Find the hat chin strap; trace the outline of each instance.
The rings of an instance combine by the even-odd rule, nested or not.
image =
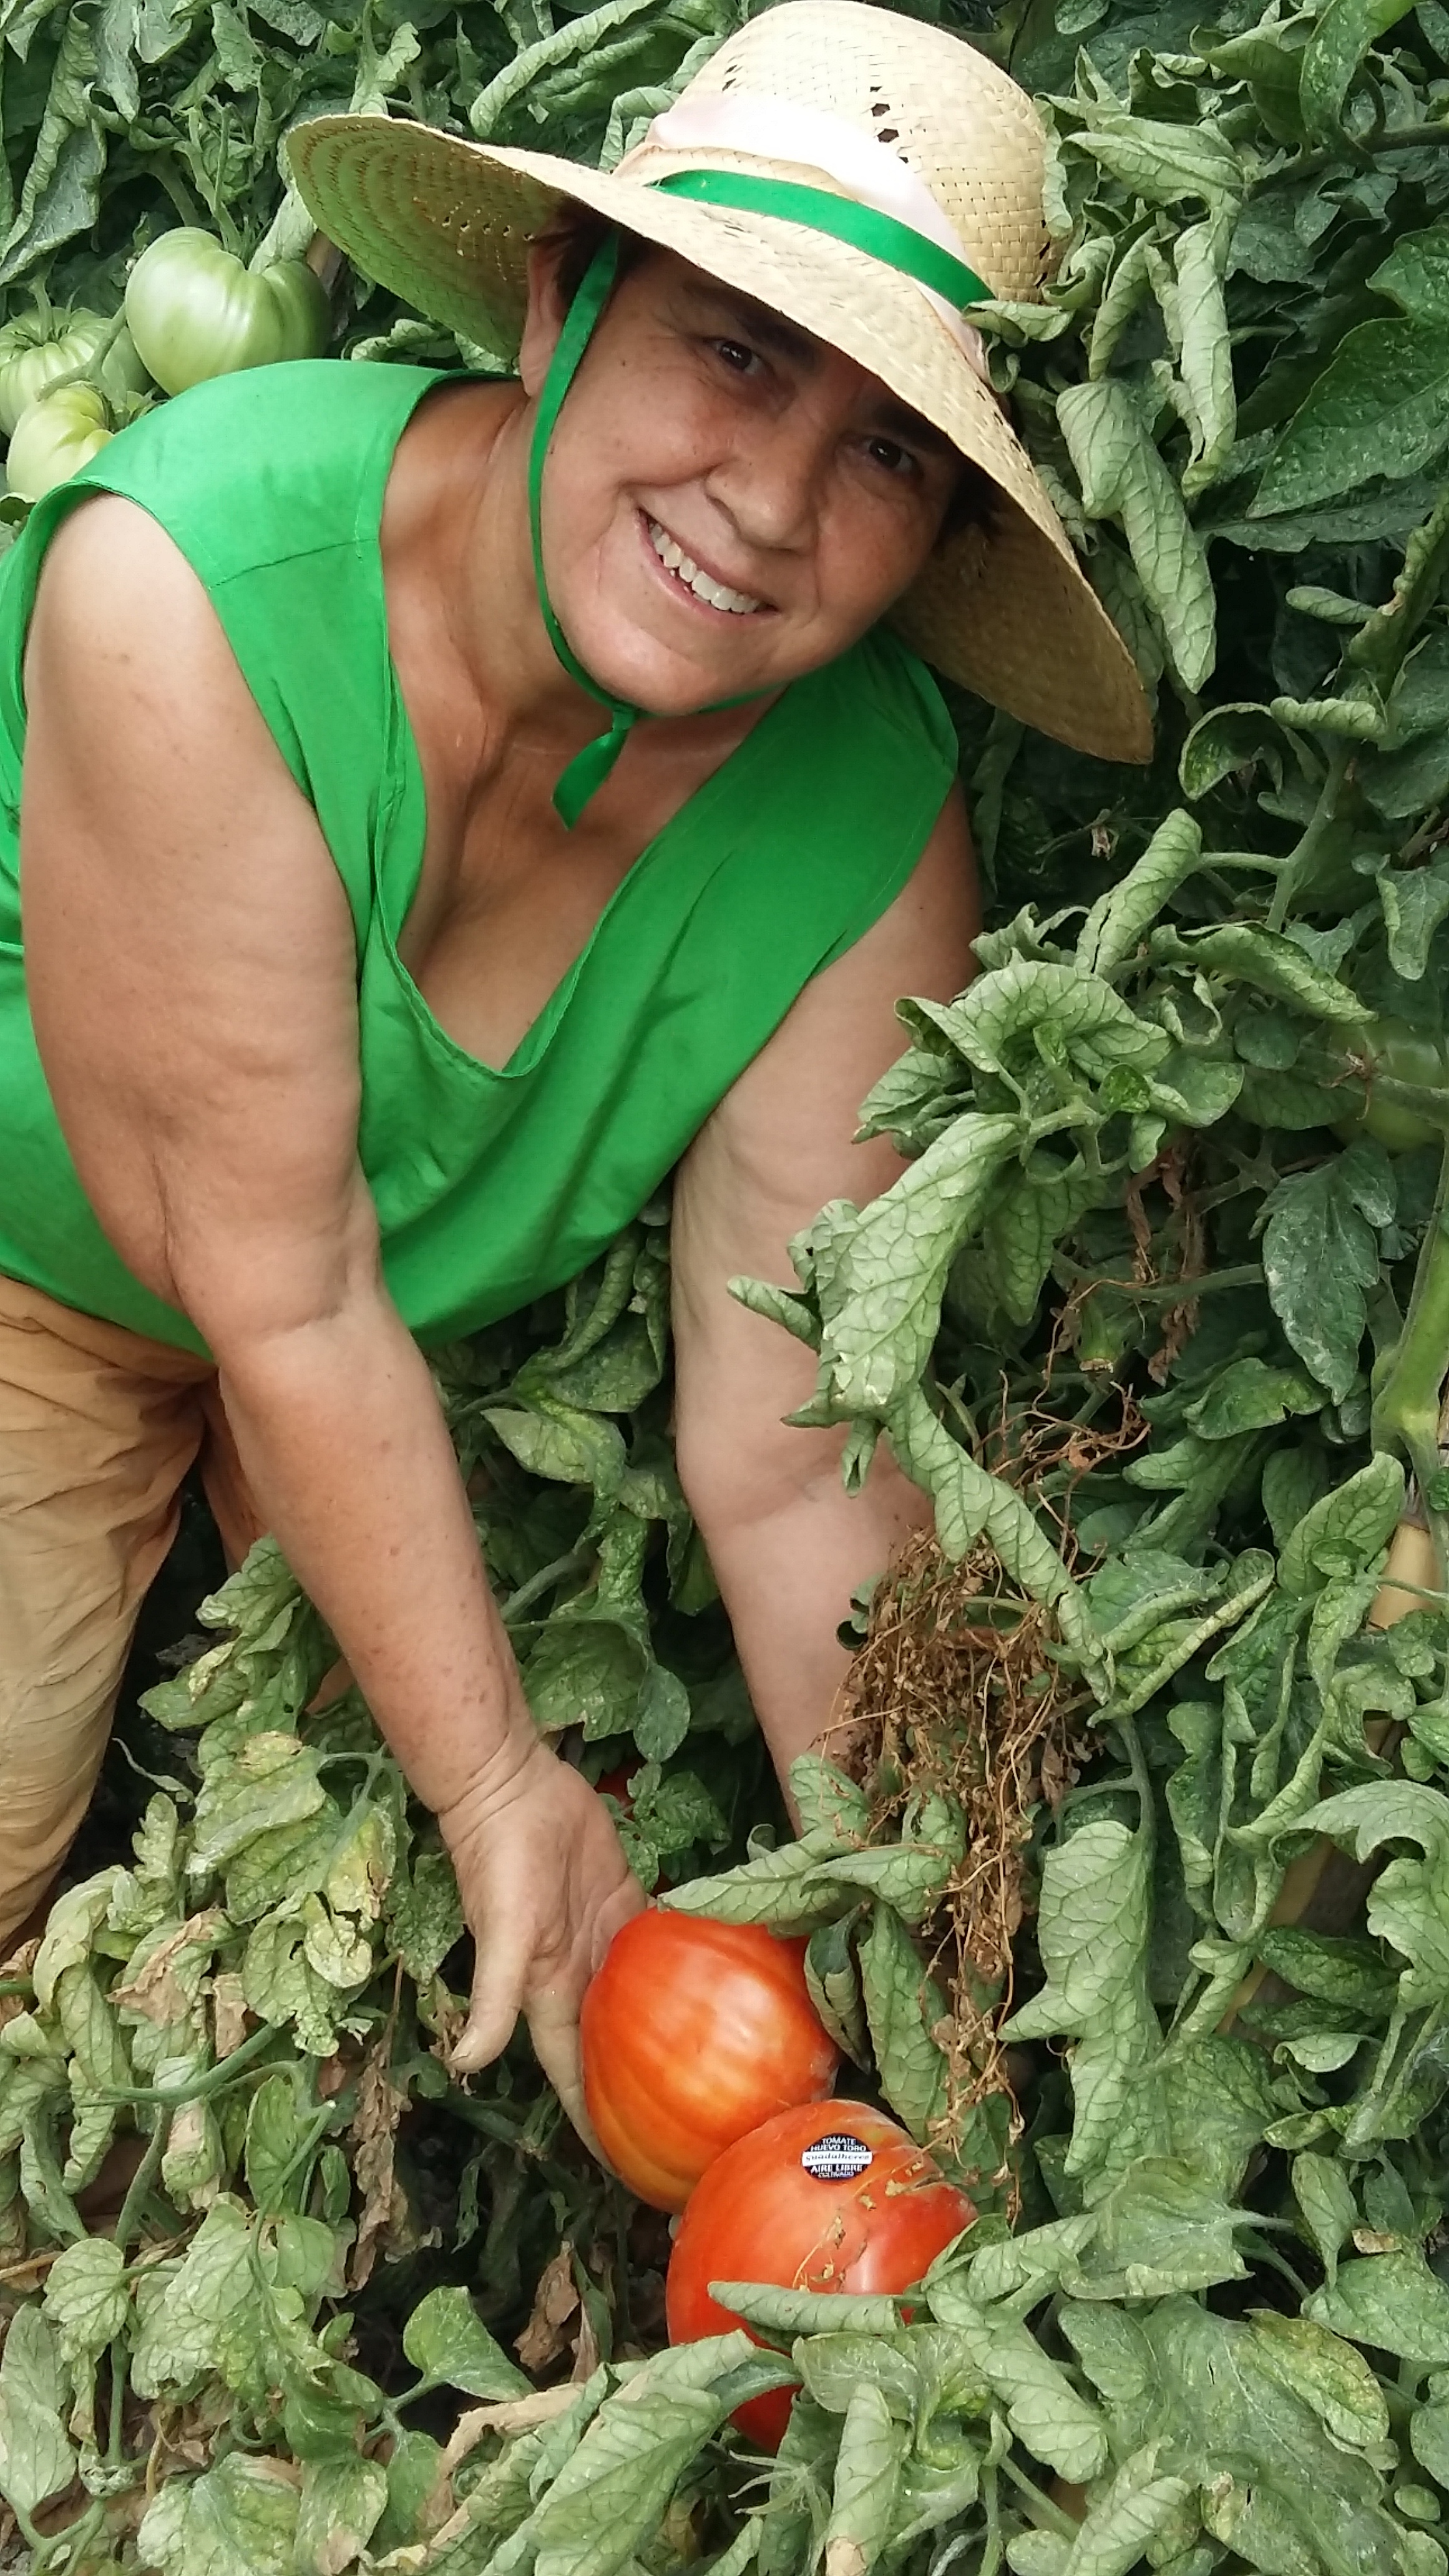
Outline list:
[[[541,391],[530,447],[528,489],[532,557],[539,603],[553,652],[568,675],[611,714],[611,724],[568,763],[554,788],[552,801],[566,827],[573,828],[589,801],[610,775],[641,710],[603,690],[582,666],[563,633],[550,599],[544,567],[541,520],[543,475],[548,448],[564,401],[615,281],[619,252],[618,234],[611,233],[594,257],[570,306]]]
[[[552,605],[545,574],[542,534],[543,475],[549,446],[564,401],[616,280],[620,237],[612,232],[594,257],[571,304],[542,387],[530,445],[528,494],[532,555],[538,599],[549,639],[558,661],[571,678],[610,713],[611,724],[569,762],[553,789],[552,803],[566,827],[572,829],[589,802],[611,774],[634,726],[648,712],[610,694],[591,677],[569,644]],[[704,712],[721,712],[744,704],[771,691],[751,691],[712,703]]]

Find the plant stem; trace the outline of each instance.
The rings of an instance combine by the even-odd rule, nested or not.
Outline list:
[[[1327,831],[1336,818],[1337,803],[1357,744],[1335,741],[1314,811],[1297,845],[1283,863],[1266,918],[1266,927],[1272,931],[1281,931],[1294,895],[1308,874]]]
[[[501,1606],[501,1617],[506,1627],[522,1616],[543,1593],[575,1571],[583,1571],[590,1562],[592,1551],[580,1546],[541,1569],[517,1588]]]
[[[1054,2503],[1015,2462],[1008,2453],[999,2463],[1008,2477],[1026,2498],[1034,2520],[1042,2527],[1052,2529],[1070,2541],[1074,2541],[1080,2528],[1079,2524]]]
[[[1406,1454],[1423,1498],[1442,1576],[1449,1572],[1449,1526],[1430,1501],[1431,1483],[1440,1465],[1439,1435],[1445,1376],[1449,1366],[1449,1145],[1446,1141],[1433,1211],[1419,1255],[1410,1303],[1398,1344],[1376,1388],[1371,1427],[1374,1447]]]
[[[171,2110],[204,2100],[225,2089],[234,2077],[247,2071],[267,2044],[274,2043],[279,2034],[276,2024],[264,2024],[225,2059],[189,2085],[175,2088],[110,2088],[87,2097],[110,2106],[138,2106]]]
[[[145,2154],[129,2186],[117,2220],[113,2241],[119,2250],[125,2251],[138,2227],[143,2206],[160,2165],[168,2132],[168,2124],[159,2118],[148,2143]]]

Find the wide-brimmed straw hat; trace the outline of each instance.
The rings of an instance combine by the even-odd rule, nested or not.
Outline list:
[[[891,614],[907,641],[946,675],[1068,745],[1114,759],[1149,756],[1151,724],[1135,662],[1078,565],[1050,502],[987,380],[978,336],[965,318],[973,299],[1034,299],[1050,269],[1042,202],[1044,131],[1029,97],[983,54],[947,32],[861,0],[781,0],[722,44],[635,148],[607,173],[549,154],[472,142],[420,124],[374,116],[321,117],[294,128],[287,143],[292,173],[307,210],[357,267],[434,321],[500,348],[516,348],[525,315],[527,247],[570,200],[669,250],[847,354],[941,431],[992,481],[1000,497],[986,519],[947,538]]]

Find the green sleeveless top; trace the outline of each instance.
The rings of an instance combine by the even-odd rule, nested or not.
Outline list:
[[[880,917],[912,872],[956,772],[956,740],[934,681],[898,640],[878,630],[833,665],[793,685],[630,868],[583,949],[507,1063],[495,1068],[463,1052],[437,1023],[399,958],[396,943],[421,871],[426,817],[420,761],[389,650],[378,534],[385,484],[401,432],[439,374],[411,368],[320,360],[272,365],[214,380],[142,417],[37,509],[0,567],[0,1269],[73,1307],[200,1353],[205,1347],[186,1317],[147,1291],[112,1250],[82,1190],[50,1100],[29,1020],[22,951],[18,832],[25,726],[21,657],[43,551],[63,515],[90,491],[126,495],[163,526],[203,581],[248,686],[323,832],[347,894],[355,927],[361,1069],[360,1157],[380,1218],[385,1277],[405,1323],[425,1343],[478,1328],[576,1275],[641,1207],[808,981]]]

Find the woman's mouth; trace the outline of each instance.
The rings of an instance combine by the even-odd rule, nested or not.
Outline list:
[[[728,587],[700,568],[659,522],[646,515],[645,524],[652,548],[662,567],[701,604],[724,615],[743,616],[760,612],[766,604],[759,599]]]

